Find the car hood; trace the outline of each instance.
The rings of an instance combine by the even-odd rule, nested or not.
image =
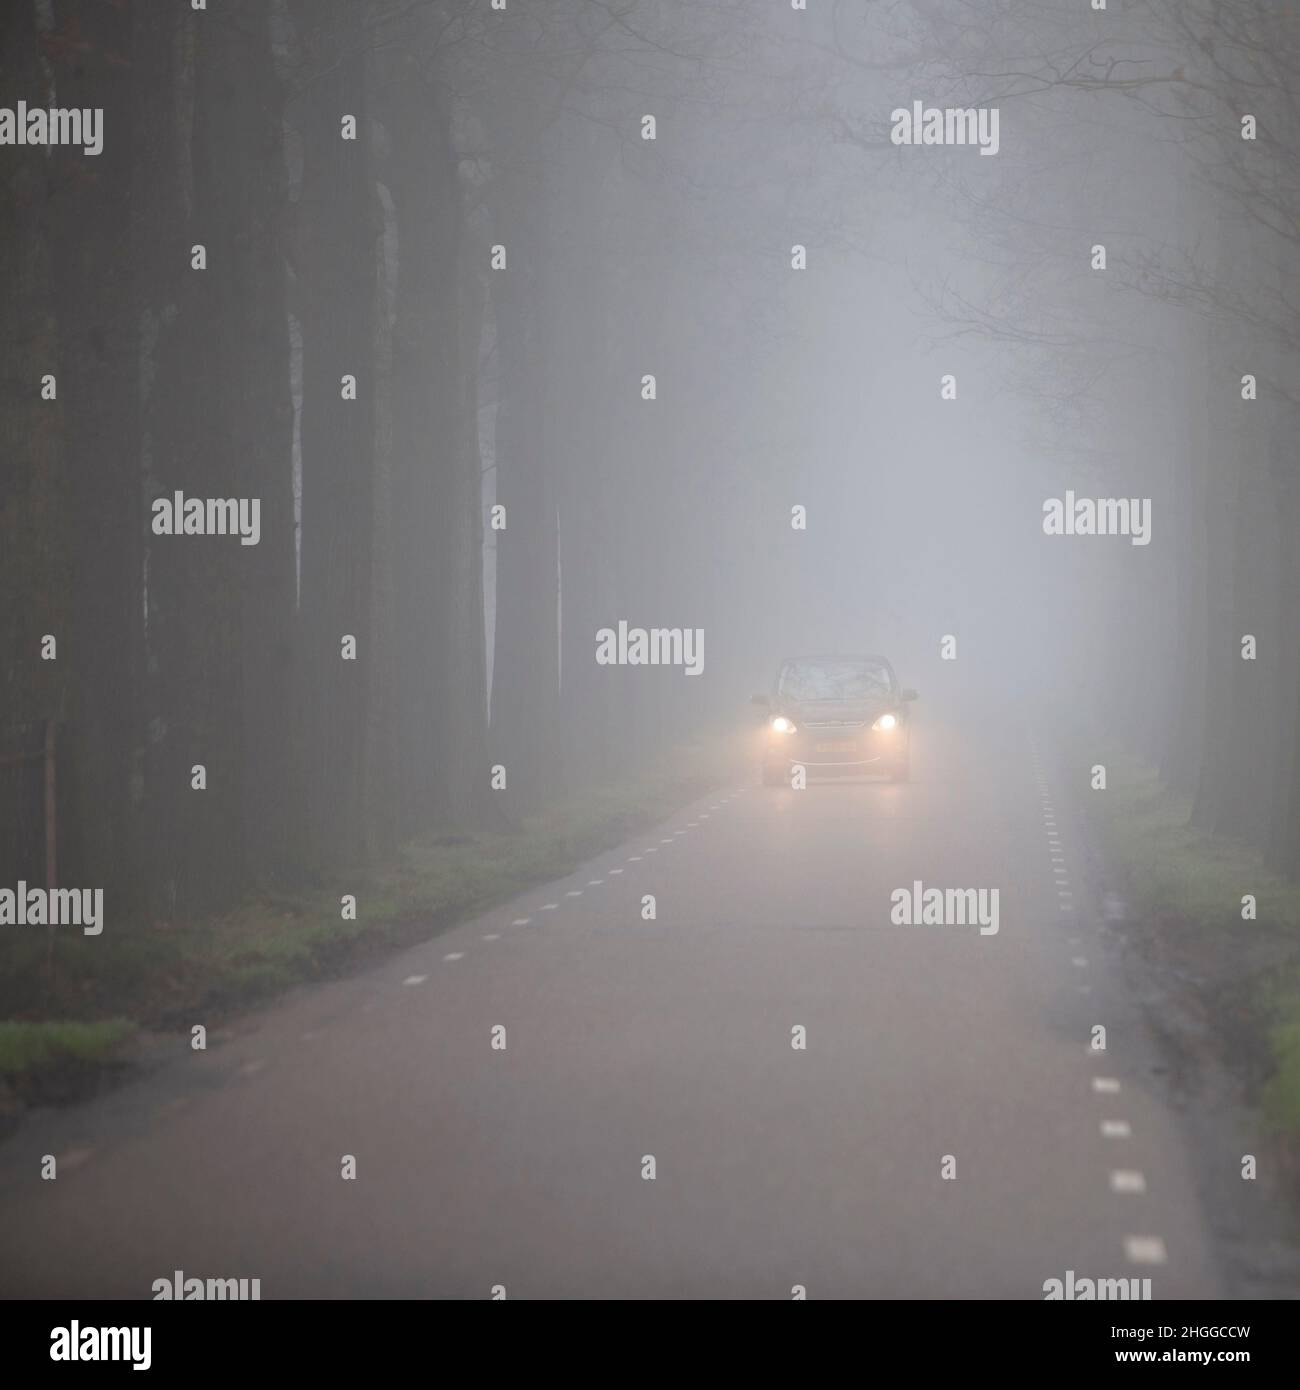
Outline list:
[[[780,710],[799,724],[872,722],[882,714],[896,708],[896,701],[876,698],[862,701],[830,701],[780,702]]]

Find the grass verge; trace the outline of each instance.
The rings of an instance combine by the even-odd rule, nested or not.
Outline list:
[[[655,769],[615,784],[585,789],[525,820],[517,830],[432,836],[412,841],[365,883],[336,884],[305,895],[260,897],[227,916],[194,921],[110,921],[102,935],[91,940],[74,931],[59,933],[49,954],[44,928],[0,937],[0,1118],[24,1102],[68,1099],[78,1081],[129,1061],[131,1041],[141,1029],[164,1031],[190,1027],[262,1001],[294,985],[344,974],[379,956],[429,937],[532,886],[556,878],[736,776],[740,765],[734,742],[719,740],[677,750]],[[342,893],[357,895],[357,920],[342,919]]]
[[[1156,930],[1162,961],[1195,983],[1227,1055],[1223,1058],[1246,1080],[1249,1097],[1293,1152],[1300,1146],[1300,886],[1265,870],[1259,852],[1191,826],[1191,798],[1169,792],[1150,765],[1110,748],[1105,755],[1108,783],[1105,795],[1089,798],[1093,819],[1109,862],[1122,870],[1131,907]],[[1256,920],[1242,919],[1244,894],[1256,900]]]

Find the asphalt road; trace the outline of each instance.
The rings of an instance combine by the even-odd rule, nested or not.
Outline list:
[[[1150,1277],[1157,1299],[1223,1294],[1180,1123],[1085,887],[1070,804],[1020,732],[984,740],[922,723],[914,747],[914,781],[815,785],[800,793],[750,784],[718,792],[580,870],[344,982],[304,990],[237,1023],[201,1054],[178,1037],[175,1060],[91,1105],[32,1113],[0,1148],[0,1293],[12,1295],[149,1297],[156,1278],[258,1276],[263,1297],[399,1296],[630,1297],[850,1297],[1041,1298],[1048,1278]],[[891,892],[919,879],[927,886],[999,889],[999,929],[890,923]],[[57,1181],[40,1180],[43,1153],[61,1157]],[[1088,1046],[1094,1024],[1108,1028],[1104,1053]],[[346,1154],[356,1156],[356,1180],[340,1177]],[[656,897],[656,919],[642,919],[644,894]]]

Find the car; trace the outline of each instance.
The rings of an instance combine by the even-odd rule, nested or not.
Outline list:
[[[788,658],[781,662],[770,694],[755,694],[751,702],[768,710],[761,757],[763,785],[790,785],[794,764],[805,766],[809,775],[848,775],[884,773],[893,781],[904,782],[910,778],[910,704],[918,698],[916,690],[902,688],[889,660],[877,655],[816,655]]]

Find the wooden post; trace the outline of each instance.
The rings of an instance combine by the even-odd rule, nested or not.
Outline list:
[[[46,886],[52,893],[57,887],[57,822],[56,799],[56,745],[55,722],[51,719],[46,721],[44,756],[44,817]]]
[[[56,745],[55,721],[48,718],[45,727],[44,754],[44,824],[46,884],[51,896],[57,885]],[[53,897],[47,916],[47,943],[46,976],[47,988],[53,986],[54,952]]]

